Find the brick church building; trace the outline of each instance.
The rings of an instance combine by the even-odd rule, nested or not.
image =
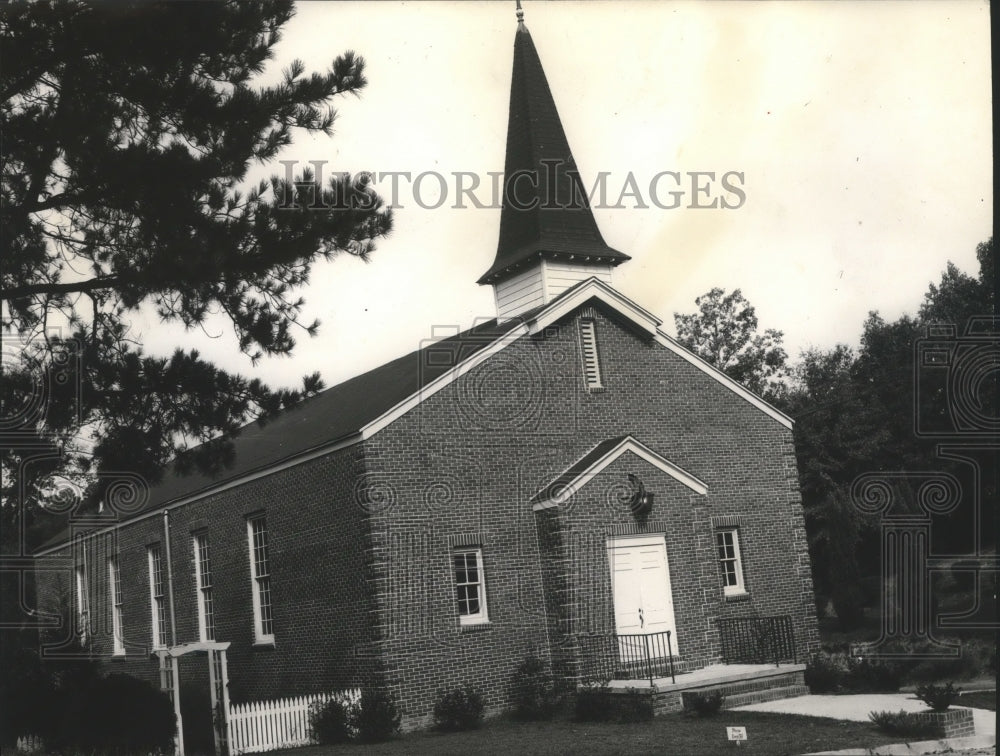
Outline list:
[[[517,197],[505,196],[496,256],[478,283],[495,289],[497,317],[332,387],[264,426],[248,425],[235,442],[235,466],[214,477],[168,473],[128,512],[110,502],[98,522],[84,523],[39,553],[39,596],[74,619],[65,625],[63,648],[90,648],[108,669],[166,686],[208,676],[190,650],[211,653],[213,685],[227,677],[230,702],[257,701],[366,686],[381,686],[395,694],[407,728],[428,723],[437,691],[468,684],[479,688],[492,711],[508,705],[511,675],[530,653],[541,657],[566,689],[595,676],[663,692],[706,669],[736,671],[718,680],[753,680],[753,663],[794,671],[819,641],[790,419],[679,345],[661,329],[661,320],[612,287],[612,272],[630,257],[606,245],[590,209],[532,38],[520,19],[515,37],[505,171],[537,178],[512,184]]]

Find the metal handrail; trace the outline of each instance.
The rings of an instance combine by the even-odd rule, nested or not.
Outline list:
[[[656,633],[638,634],[599,633],[577,636],[581,678],[601,680],[646,680],[652,688],[655,678],[668,676],[675,682],[675,662],[677,658],[673,645],[673,631],[662,631]]]
[[[617,649],[619,674],[628,674],[635,671],[644,670],[652,688],[654,678],[669,675],[675,683],[674,657],[672,646],[672,631],[662,631],[657,633],[637,634],[615,634]]]
[[[720,635],[722,657],[723,663],[761,663],[772,662],[778,667],[782,661],[796,662],[794,630],[791,615],[782,616],[722,618],[716,620]]]

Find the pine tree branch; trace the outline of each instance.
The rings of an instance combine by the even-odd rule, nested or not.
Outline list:
[[[60,295],[72,293],[89,293],[95,291],[114,288],[124,283],[124,278],[120,275],[111,275],[78,282],[45,282],[0,289],[0,300],[19,299],[39,295]]]

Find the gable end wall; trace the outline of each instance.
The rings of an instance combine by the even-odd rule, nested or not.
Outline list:
[[[519,662],[533,651],[560,670],[572,670],[577,639],[570,630],[582,627],[584,615],[608,617],[609,608],[582,606],[593,598],[578,588],[607,577],[607,557],[602,547],[574,551],[574,542],[598,540],[630,521],[628,512],[611,512],[586,521],[533,512],[530,499],[571,464],[605,439],[629,434],[708,485],[709,495],[701,498],[684,488],[684,499],[662,495],[675,481],[663,475],[652,519],[667,523],[668,543],[684,544],[669,555],[679,603],[687,607],[680,638],[693,667],[718,658],[717,616],[792,615],[800,654],[816,643],[816,623],[790,430],[670,351],[630,329],[598,306],[581,308],[536,336],[523,338],[468,372],[365,442],[368,474],[392,495],[371,527],[385,532],[388,615],[385,645],[389,680],[410,726],[429,723],[436,691],[470,684],[482,690],[489,708],[508,706],[511,677]],[[481,533],[490,625],[472,628],[459,626],[450,556],[455,535]],[[740,515],[750,596],[743,602],[725,602],[719,582],[711,517]],[[584,386],[578,329],[579,317],[595,318],[604,389],[590,392]],[[697,564],[674,563],[688,549]]]

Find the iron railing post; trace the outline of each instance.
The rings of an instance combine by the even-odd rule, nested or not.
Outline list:
[[[770,629],[771,643],[773,647],[773,651],[776,667],[780,667],[780,645],[777,637],[778,621],[777,623],[778,618],[770,618]]]
[[[666,631],[668,657],[669,661],[671,678],[672,684],[676,684],[671,639],[671,631]]]
[[[649,634],[644,635],[644,644],[646,659],[647,674],[649,678],[650,687],[653,687],[653,675],[649,645]]]
[[[796,651],[795,642],[794,627],[791,626],[791,621],[789,618],[789,627],[790,639],[792,662],[793,664],[797,663],[797,655]]]

